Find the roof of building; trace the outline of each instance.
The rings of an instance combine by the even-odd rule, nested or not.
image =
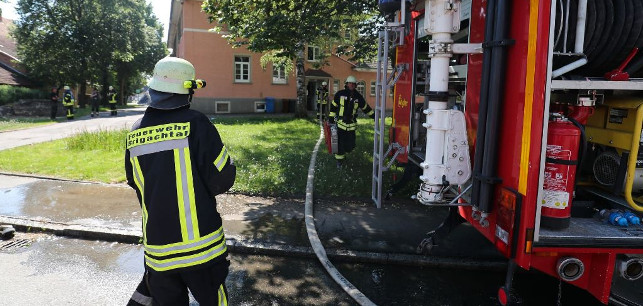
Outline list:
[[[305,76],[308,77],[324,77],[328,78],[332,77],[331,75],[324,71],[319,69],[307,69],[305,72]]]
[[[19,70],[20,69],[19,60],[17,57],[17,48],[15,40],[10,35],[10,28],[14,25],[13,20],[1,17],[0,18],[0,84],[23,86],[30,86],[31,83],[25,73]]]

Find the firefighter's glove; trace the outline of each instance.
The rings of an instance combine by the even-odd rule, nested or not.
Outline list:
[[[329,124],[333,125],[334,123],[335,125],[335,119],[333,117],[329,117],[328,120]]]

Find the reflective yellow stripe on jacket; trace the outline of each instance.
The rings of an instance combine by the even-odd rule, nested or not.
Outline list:
[[[223,167],[227,164],[229,157],[227,150],[225,146],[224,145],[220,153],[217,157],[214,162],[214,164],[218,171],[222,171]]]
[[[131,163],[133,167],[134,180],[136,185],[141,194],[142,219],[143,229],[147,227],[147,211],[143,196],[144,184],[144,178],[142,174],[138,160],[136,156],[130,158]],[[143,241],[146,241],[146,231],[144,229],[143,231]]]

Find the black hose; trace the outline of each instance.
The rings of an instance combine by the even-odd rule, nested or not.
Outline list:
[[[487,116],[489,100],[488,99],[489,86],[490,82],[491,64],[492,53],[494,52],[494,48],[488,47],[484,50],[482,66],[478,114],[478,123],[476,133],[476,138],[474,162],[473,169],[472,203],[475,207],[479,205],[479,195],[481,182],[478,176],[481,174],[484,154],[485,140],[485,133],[487,122]],[[485,22],[485,42],[492,42],[495,19],[497,0],[490,0],[487,2]]]
[[[581,124],[576,120],[572,118],[568,118],[569,121],[580,130],[581,136],[579,144],[579,151],[577,159],[578,163],[577,161],[578,168],[576,172],[577,173],[576,178],[578,178],[578,174],[582,163],[585,152],[587,152],[587,142],[585,130],[583,125]]]
[[[626,72],[631,76],[635,74],[642,68],[643,68],[643,56],[639,56],[639,57],[631,62],[630,63],[624,70]]]
[[[505,82],[507,45],[494,47],[491,59],[491,71],[489,75],[491,81],[488,96],[489,106],[486,116],[487,124],[485,130],[485,139],[481,173],[481,177],[486,181],[480,185],[479,204],[478,208],[482,213],[490,213],[495,184],[500,180],[496,177],[497,155],[498,139],[500,125],[499,120],[502,111],[501,107],[504,99],[503,93]],[[508,36],[510,17],[510,7],[511,1],[501,1],[496,7],[493,36],[493,41],[498,42],[506,42]]]
[[[586,77],[602,77],[605,73],[616,69],[627,57],[635,47],[643,49],[643,0],[607,0],[595,1],[589,0],[587,4],[587,8],[584,46],[583,52],[589,61],[586,65],[569,73]],[[559,38],[554,47],[554,51],[559,52],[565,51],[572,52],[575,36],[575,27],[578,11],[578,0],[559,0],[554,4],[559,11],[559,6],[563,6],[562,11],[557,12],[557,15],[564,16],[569,5],[570,11],[566,46]],[[578,58],[570,56],[555,56],[554,61],[554,70],[572,62]],[[638,64],[627,69],[631,77],[639,77],[643,74]],[[556,18],[555,26],[555,34],[562,30],[565,23]]]

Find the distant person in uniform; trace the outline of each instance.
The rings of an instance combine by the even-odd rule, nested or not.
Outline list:
[[[328,88],[327,83],[325,80],[317,90],[317,102],[318,100],[317,107],[318,105],[317,112],[318,110],[317,116],[321,119],[319,120],[323,121],[327,115],[328,109]]]
[[[91,117],[95,117],[94,116],[98,117],[99,115],[100,99],[100,95],[96,87],[94,87],[90,97],[91,97]]]
[[[75,99],[73,93],[70,88],[69,86],[64,86],[63,101],[62,100],[63,105],[66,109],[66,112],[67,120],[73,120],[74,118],[74,111]]]
[[[109,86],[109,89],[107,94],[108,100],[108,102],[110,106],[110,116],[116,116],[117,114],[116,106],[117,102],[117,96],[116,92],[112,86]]]
[[[57,114],[59,99],[59,88],[54,87],[53,86],[52,91],[50,94],[50,104],[51,102],[50,109],[50,119],[55,121]]]

